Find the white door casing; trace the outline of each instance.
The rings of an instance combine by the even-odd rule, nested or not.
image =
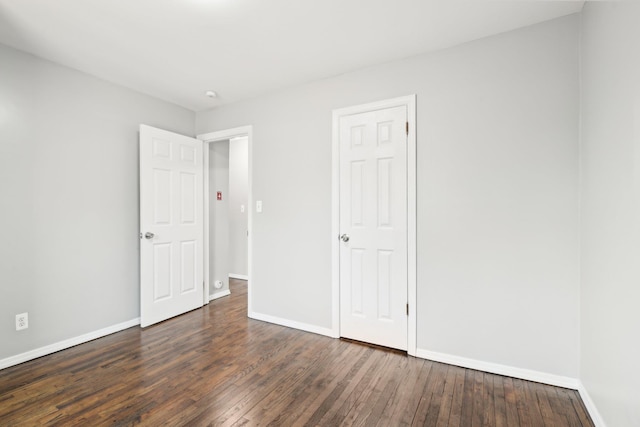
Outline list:
[[[408,293],[407,206],[407,155],[408,113],[406,105],[402,105],[339,117],[339,194],[340,235],[345,237],[340,242],[340,336],[403,350],[408,348],[408,317],[407,313]]]
[[[145,327],[197,308],[203,306],[203,143],[199,140],[141,124],[140,129],[140,257],[141,291],[141,326]]]

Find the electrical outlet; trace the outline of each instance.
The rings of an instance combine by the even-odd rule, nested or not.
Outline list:
[[[24,312],[26,313],[17,314],[16,317],[16,331],[26,329],[28,328],[28,313]]]

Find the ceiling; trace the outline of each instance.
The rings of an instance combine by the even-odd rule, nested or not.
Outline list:
[[[459,0],[0,0],[0,42],[50,60],[196,111],[203,110],[384,62],[395,60],[454,45],[581,11],[583,1]],[[205,90],[215,90],[220,96],[214,100],[205,96]]]

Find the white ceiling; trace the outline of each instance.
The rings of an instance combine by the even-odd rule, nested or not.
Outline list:
[[[173,103],[198,111],[376,64],[454,45],[580,11],[584,1],[396,0],[0,0],[0,42]],[[204,92],[209,89],[219,92],[219,99],[206,98]]]

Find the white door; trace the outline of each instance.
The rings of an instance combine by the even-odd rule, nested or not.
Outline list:
[[[340,334],[344,337],[403,350],[407,349],[407,150],[407,106],[401,106],[341,117],[339,125],[340,163],[340,284]]]
[[[141,255],[140,259],[141,281],[141,326],[145,327],[202,306],[203,298],[203,141],[151,127],[140,125],[140,215]]]

